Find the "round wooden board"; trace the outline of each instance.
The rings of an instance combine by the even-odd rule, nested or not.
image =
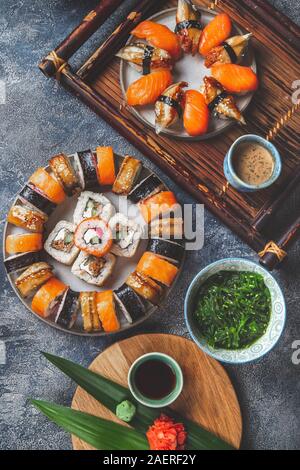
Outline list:
[[[127,376],[129,368],[133,361],[143,354],[156,351],[169,354],[181,365],[184,377],[184,388],[182,394],[172,406],[176,411],[198,423],[205,428],[221,437],[236,448],[240,447],[242,432],[242,419],[239,404],[234,389],[228,376],[224,369],[218,362],[206,355],[191,341],[178,336],[162,334],[149,334],[137,336],[115,343],[99,355],[90,365],[90,369],[111,379],[127,387]],[[78,386],[73,398],[72,408],[120,423],[116,416],[99,403]],[[90,446],[76,437],[72,436],[73,448],[77,450],[92,450]]]

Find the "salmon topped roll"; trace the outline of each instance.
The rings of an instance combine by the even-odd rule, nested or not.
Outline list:
[[[148,223],[155,219],[160,215],[174,211],[178,208],[177,200],[173,192],[169,191],[163,191],[150,197],[138,204],[138,206],[145,221]]]
[[[57,312],[62,299],[65,292],[68,288],[65,284],[58,279],[54,277],[52,277],[39,289],[35,295],[32,300],[31,306],[33,311],[42,317],[46,318]]]
[[[51,201],[56,204],[62,203],[65,199],[66,195],[60,183],[43,168],[38,168],[34,174],[30,177],[29,181],[33,186],[36,190],[40,191]]]
[[[170,53],[174,60],[178,60],[181,55],[181,50],[180,43],[179,39],[176,34],[171,31],[168,27],[148,20],[146,20],[137,25],[131,33],[134,36],[140,39],[144,39],[148,41],[151,45],[155,47],[160,48]]]
[[[96,292],[96,305],[97,313],[102,325],[104,332],[112,332],[120,329],[120,323],[117,315],[117,311],[115,303],[115,299],[114,294],[112,290],[108,290],[103,292]]]
[[[97,257],[102,257],[109,252],[112,246],[113,242],[112,233],[106,222],[98,217],[94,217],[83,220],[77,227],[75,233],[75,244],[78,249],[86,252]]]
[[[138,264],[136,270],[141,273],[169,287],[172,285],[178,272],[178,268],[164,259],[157,255],[150,252],[145,252]]]
[[[43,246],[42,234],[38,233],[31,233],[29,234],[22,234],[8,235],[6,239],[6,249],[7,253],[12,254],[19,253],[34,252],[42,250]]]
[[[100,185],[105,186],[110,186],[114,183],[116,176],[115,164],[114,153],[112,147],[96,147],[96,157],[97,171],[98,181]]]

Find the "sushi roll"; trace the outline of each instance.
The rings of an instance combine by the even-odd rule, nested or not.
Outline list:
[[[52,277],[39,289],[35,295],[32,300],[31,307],[33,311],[41,317],[46,318],[56,313],[62,300],[63,296],[65,292],[68,287],[62,282],[58,278]]]
[[[73,168],[68,157],[63,154],[59,154],[50,159],[49,164],[52,171],[64,189],[65,193],[69,196],[76,194],[80,190],[80,186],[79,181]]]
[[[165,239],[158,238],[154,239],[150,239],[148,243],[147,251],[153,252],[160,257],[174,263],[180,263],[182,260],[185,252],[184,247]]]
[[[159,219],[152,221],[149,227],[149,234],[151,238],[161,238],[171,240],[175,243],[183,246],[185,242],[183,238],[183,218],[165,218],[163,219]]]
[[[42,250],[43,247],[42,234],[36,233],[32,233],[28,234],[24,234],[8,235],[6,239],[5,244],[6,252],[9,254],[23,253],[30,252],[34,252]]]
[[[122,313],[128,322],[132,323],[140,318],[144,315],[145,309],[144,305],[137,294],[126,284],[123,284],[119,289],[114,292],[115,298],[120,309]]]
[[[65,293],[61,302],[55,318],[55,323],[62,327],[67,329],[71,329],[74,325],[75,321],[76,321],[79,309],[79,293],[73,291],[69,288]]]
[[[84,182],[84,189],[90,189],[98,186],[97,167],[96,162],[96,158],[94,154],[90,149],[85,151],[77,153],[77,159],[78,159],[77,163],[81,168],[83,174]]]
[[[40,211],[45,215],[50,216],[57,206],[57,205],[40,192],[35,190],[34,188],[27,184],[21,191],[19,195],[20,200],[25,204]]]
[[[38,168],[34,174],[30,177],[29,182],[34,188],[37,191],[39,191],[54,203],[59,204],[64,201],[66,196],[64,191],[60,183],[43,168]]]
[[[107,280],[111,275],[113,271],[116,262],[116,258],[113,254],[109,253],[102,257],[97,257],[81,251],[78,257],[72,267],[71,271],[74,275],[90,284],[100,286],[104,285]]]
[[[48,218],[48,217],[44,215],[40,212],[32,209],[24,205],[14,205],[10,210],[7,217],[7,221],[15,226],[23,228],[35,233],[42,233],[44,229],[44,225]]]
[[[5,260],[4,263],[6,270],[7,274],[16,273],[27,268],[31,265],[35,263],[42,261],[42,259],[41,252],[30,252],[28,253],[23,253],[18,255],[12,256]]]
[[[39,262],[33,264],[22,273],[15,281],[15,285],[20,293],[25,298],[33,294],[35,290],[47,281],[53,276],[52,267],[48,263],[44,262]]]
[[[80,303],[84,329],[86,332],[97,331],[101,331],[102,328],[100,320],[97,313],[96,292],[80,292]]]
[[[77,227],[75,233],[75,244],[78,249],[86,252],[91,255],[98,257],[102,257],[110,251],[113,242],[112,237],[112,233],[106,222],[97,217],[87,219],[83,220]]]
[[[101,292],[97,292],[96,295],[97,312],[102,325],[103,330],[106,332],[111,332],[116,331],[120,329],[120,323],[117,314],[114,295],[112,290]]]
[[[112,189],[114,193],[122,195],[128,195],[131,191],[142,169],[142,164],[140,161],[129,156],[126,156],[124,159],[115,181]]]
[[[101,186],[113,186],[116,176],[115,164],[115,160],[113,151],[112,147],[96,147],[96,153],[97,171],[98,181]]]
[[[79,252],[79,250],[74,242],[74,237],[75,227],[72,223],[65,221],[60,221],[55,227],[50,234],[47,239],[44,245],[44,248],[47,253],[56,260],[63,264],[67,265],[71,265],[73,263]]]
[[[163,292],[162,287],[154,281],[141,273],[133,272],[126,281],[126,284],[132,289],[140,296],[154,305],[158,305],[161,299]]]
[[[74,171],[78,181],[80,189],[83,190],[85,189],[85,183],[83,170],[77,153],[74,154],[69,156],[70,163]]]
[[[146,223],[149,223],[153,220],[157,218],[161,215],[168,214],[176,212],[178,205],[176,198],[173,192],[169,191],[163,191],[154,195],[139,203],[138,206],[143,217]]]
[[[135,204],[162,191],[164,187],[163,183],[153,174],[151,174],[140,182],[130,193],[128,197]]]
[[[101,194],[88,191],[83,191],[78,199],[78,201],[74,213],[74,222],[77,226],[82,220],[94,217],[99,217],[103,220],[107,222],[110,220],[115,213],[115,209],[113,205],[108,198]]]
[[[172,264],[156,255],[150,252],[145,252],[139,262],[136,268],[136,271],[143,274],[164,285],[170,287],[174,281],[178,273],[178,268]]]
[[[111,251],[117,256],[129,258],[134,256],[136,252],[140,242],[142,235],[142,231],[139,225],[134,222],[121,213],[118,213],[110,220],[109,225],[110,229],[111,229],[114,241]]]

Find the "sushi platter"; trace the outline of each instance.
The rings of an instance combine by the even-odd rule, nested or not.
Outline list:
[[[173,125],[156,132],[154,106],[132,107],[126,103],[125,95],[140,72],[122,61],[120,66],[120,52],[132,43],[132,32],[138,31],[135,41],[145,44],[145,31],[140,32],[144,21],[155,23],[157,27],[169,28],[168,38],[174,30],[176,19],[177,0],[157,2],[146,0],[139,2],[107,40],[97,48],[75,72],[68,61],[120,4],[120,0],[108,0],[100,3],[64,41],[41,62],[40,68],[46,76],[55,78],[68,90],[72,92],[114,127],[149,158],[217,216],[223,222],[251,246],[260,256],[265,266],[272,270],[283,258],[267,250],[272,240],[286,254],[290,245],[299,233],[299,222],[297,216],[287,227],[284,222],[274,224],[278,230],[268,230],[270,222],[296,185],[295,175],[299,170],[299,105],[293,103],[291,87],[298,77],[300,55],[299,50],[299,28],[267,3],[259,0],[243,1],[237,0],[225,1],[195,0],[189,3],[197,9],[196,18],[189,13],[187,27],[185,14],[178,10],[177,32],[179,36],[187,30],[191,37],[197,38],[200,17],[201,28],[208,28],[212,40],[228,27],[228,21],[223,23],[221,28],[216,27],[220,17],[229,16],[232,26],[229,39],[206,60],[186,53],[174,66],[174,80],[190,81],[186,100],[187,118],[189,132],[196,135],[188,135],[180,122],[173,122],[176,113],[173,109],[167,121]],[[272,187],[250,194],[243,194],[227,184],[223,169],[224,158],[232,143],[242,134],[258,134],[274,142],[279,151],[285,158],[281,177]],[[234,90],[249,90],[246,95],[232,92],[238,108],[246,124],[242,125],[213,117],[207,121],[207,105],[199,95],[198,90],[208,69],[205,64],[211,66],[212,77],[221,83],[224,88],[230,89],[233,75],[238,71]],[[242,73],[238,65],[227,63],[215,66],[215,58],[232,61],[232,50],[239,56],[235,36],[241,35],[250,46],[241,58]],[[162,115],[169,109],[173,94],[180,95],[182,91],[180,87],[168,91],[159,101],[157,108]],[[201,126],[194,128],[194,108],[202,114]],[[168,84],[168,73],[166,69],[159,77],[161,85]],[[212,89],[222,102],[224,97],[221,87]],[[227,102],[212,104],[220,111]],[[146,46],[139,45],[137,53]],[[161,57],[168,63],[168,56]],[[255,81],[256,71],[259,83]],[[149,80],[149,74],[142,79]],[[233,111],[231,100],[229,110]]]
[[[145,320],[167,296],[174,283],[184,259],[185,245],[182,237],[183,219],[174,215],[176,210],[181,211],[174,194],[168,190],[162,181],[133,157],[115,155],[111,147],[99,147],[95,150],[89,150],[69,155],[60,154],[52,157],[47,168],[38,168],[17,196],[8,214],[4,234],[4,262],[10,282],[20,300],[37,316],[52,326],[75,334],[90,335],[105,335],[129,328]]]

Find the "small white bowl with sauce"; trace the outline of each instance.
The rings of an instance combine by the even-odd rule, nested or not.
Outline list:
[[[277,149],[272,143],[257,135],[252,134],[245,135],[236,140],[229,150],[224,161],[224,173],[227,180],[234,188],[242,192],[253,192],[270,187],[280,176],[282,169],[282,164],[281,157]]]

